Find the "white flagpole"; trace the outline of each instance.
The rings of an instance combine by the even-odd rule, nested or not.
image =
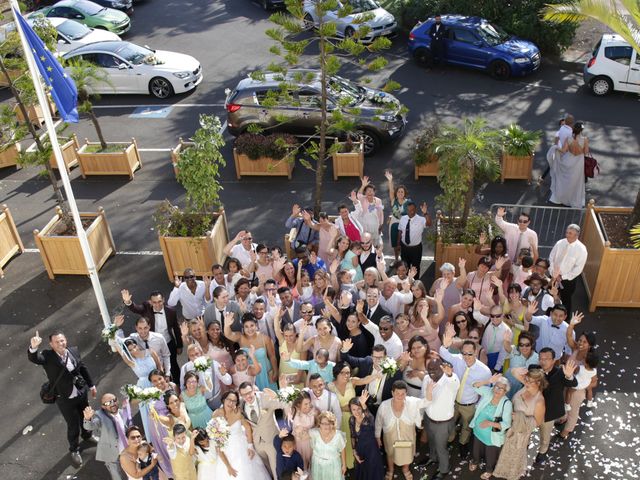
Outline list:
[[[15,16],[20,10],[16,0],[10,0],[16,27],[20,37],[24,52],[24,56],[28,66],[45,122],[47,132],[52,146],[58,169],[67,198],[85,261],[104,325],[108,327],[111,323],[110,317],[88,241],[81,220],[58,141],[46,94],[40,79],[40,74],[34,59],[33,55],[20,24]]]

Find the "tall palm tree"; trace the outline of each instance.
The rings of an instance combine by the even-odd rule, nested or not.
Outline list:
[[[639,55],[640,53],[640,1],[636,0],[576,0],[561,4],[548,4],[541,12],[542,17],[546,20],[559,23],[566,22],[579,22],[589,18],[607,26],[632,46]],[[630,229],[632,225],[640,224],[640,190],[637,195],[633,210],[628,225]],[[619,8],[620,3],[626,11],[626,13]]]

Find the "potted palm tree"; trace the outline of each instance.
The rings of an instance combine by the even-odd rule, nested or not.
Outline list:
[[[193,145],[182,152],[177,164],[177,178],[186,190],[186,205],[183,209],[173,205],[167,200],[163,202],[156,211],[154,217],[168,277],[172,282],[175,275],[181,275],[185,269],[190,268],[199,276],[210,274],[211,265],[222,262],[224,258],[223,249],[229,240],[226,216],[219,197],[219,192],[222,188],[219,182],[220,169],[227,165],[220,150],[225,144],[221,131],[221,122],[216,116],[200,115],[200,126],[191,140]]]
[[[108,82],[105,74],[96,65],[84,60],[73,59],[68,64],[70,75],[75,82],[78,93],[78,111],[87,115],[94,126],[99,142],[91,142],[87,139],[77,150],[77,154],[83,178],[89,175],[128,175],[130,179],[134,179],[134,172],[142,166],[140,155],[134,138],[129,142],[106,142],[101,127],[93,109],[92,98],[98,98],[96,94],[90,93],[89,86],[93,83]]]
[[[503,142],[503,150],[501,160],[501,183],[506,179],[524,179],[531,183],[534,151],[540,140],[542,133],[539,131],[529,131],[516,124],[510,124],[507,128],[502,130]]]
[[[500,167],[499,158],[501,147],[499,131],[488,128],[486,121],[478,118],[472,119],[465,118],[461,126],[443,125],[432,140],[433,153],[438,156],[438,182],[443,192],[436,197],[436,202],[442,207],[437,216],[435,258],[437,266],[446,261],[457,265],[457,259],[464,256],[472,265],[477,259],[473,246],[483,231],[489,237],[499,231],[490,216],[472,213],[475,181],[495,181],[499,176]]]
[[[267,135],[255,133],[244,133],[236,138],[233,153],[238,180],[243,176],[287,176],[290,180],[295,162],[295,154],[297,150],[297,139],[291,135],[275,133]]]
[[[421,131],[412,148],[412,155],[415,163],[414,176],[416,181],[422,176],[437,176],[439,168],[438,159],[434,151],[433,141],[440,133],[440,124],[435,122],[431,122]]]

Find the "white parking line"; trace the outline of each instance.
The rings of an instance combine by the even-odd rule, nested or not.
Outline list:
[[[163,152],[170,151],[173,149],[171,148],[138,148],[138,151],[143,152]]]
[[[179,103],[175,104],[134,104],[112,105],[103,105],[93,106],[94,109],[115,109],[128,108],[151,107],[186,107],[190,108],[199,107],[224,107],[224,103],[200,104],[184,104]]]

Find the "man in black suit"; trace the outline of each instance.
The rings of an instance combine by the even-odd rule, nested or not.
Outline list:
[[[281,305],[285,310],[281,317],[281,327],[288,323],[294,323],[301,318],[300,309],[300,303],[294,299],[289,287],[279,287],[277,291],[279,297],[281,301]]]
[[[121,293],[124,304],[133,312],[145,317],[149,320],[151,331],[162,334],[166,341],[170,352],[171,377],[174,382],[178,382],[180,378],[180,367],[177,361],[177,356],[182,353],[183,345],[177,314],[175,309],[165,305],[163,294],[157,290],[150,293],[149,300],[139,304],[135,304],[132,300],[132,295],[125,288]]]
[[[42,339],[36,330],[36,335],[31,338],[28,353],[28,359],[33,363],[43,366],[48,379],[51,391],[56,397],[56,403],[67,424],[67,435],[72,461],[77,467],[82,466],[82,459],[79,449],[79,436],[81,435],[83,439],[95,442],[90,431],[85,430],[82,425],[84,416],[83,411],[88,405],[88,391],[95,398],[97,392],[88,370],[82,361],[77,347],[67,347],[67,338],[62,332],[56,331],[49,336],[50,349],[39,351]]]
[[[433,58],[433,64],[436,65],[440,64],[443,60],[444,56],[444,43],[447,33],[445,26],[441,23],[441,14],[435,14],[435,22],[431,26],[429,30],[429,36],[431,40],[430,47]]]
[[[387,353],[386,348],[382,345],[378,344],[373,347],[371,356],[360,358],[349,355],[348,352],[352,346],[351,340],[348,339],[343,342],[341,352],[341,359],[347,362],[353,369],[358,368],[358,375],[360,379],[377,372],[381,372],[381,365],[387,357]],[[378,408],[382,402],[392,397],[392,385],[397,380],[402,380],[402,372],[398,369],[393,376],[385,375],[379,380],[375,380],[363,388],[368,388],[369,395],[368,408],[374,416]],[[357,387],[356,390],[359,395],[362,389]]]
[[[377,287],[371,287],[367,289],[366,296],[366,303],[364,307],[364,315],[371,321],[379,327],[380,319],[385,316],[391,316],[391,313],[382,307],[379,303],[380,292]]]

